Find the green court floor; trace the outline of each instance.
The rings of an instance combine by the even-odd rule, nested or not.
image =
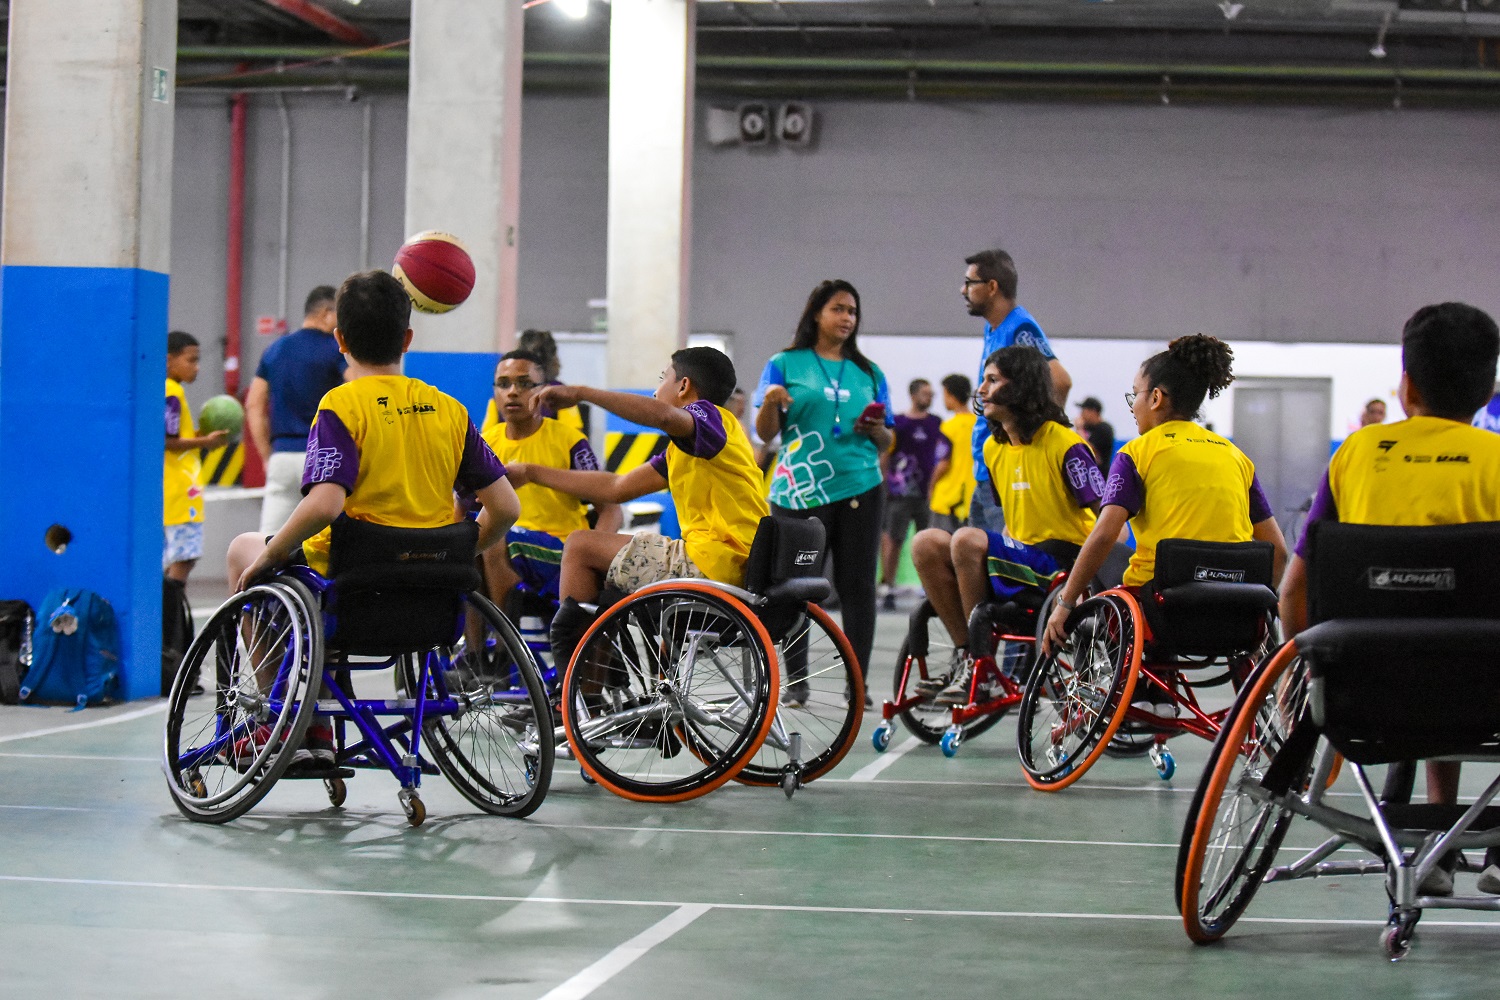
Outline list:
[[[1430,912],[1407,962],[1385,963],[1376,944],[1386,905],[1378,876],[1267,886],[1226,942],[1206,949],[1189,944],[1176,916],[1170,888],[1180,827],[1207,744],[1176,740],[1179,777],[1164,784],[1146,761],[1104,761],[1075,787],[1051,796],[1029,791],[1019,775],[1009,721],[967,745],[953,761],[899,733],[887,755],[876,756],[867,737],[879,714],[868,714],[858,745],[838,771],[786,801],[778,791],[734,786],[681,806],[653,807],[624,801],[585,783],[561,760],[546,805],[525,822],[482,817],[438,779],[424,783],[428,823],[408,829],[389,777],[371,771],[351,781],[347,807],[332,811],[318,782],[283,782],[248,816],[223,828],[189,823],[172,807],[158,768],[161,703],[138,703],[98,712],[0,708],[0,993],[7,997],[504,998],[679,998],[1144,997],[1491,998],[1500,993],[1500,915]],[[904,617],[882,619],[875,689],[885,689]],[[1292,848],[1316,844],[1319,831],[1299,821],[1287,839]],[[1469,793],[1489,769],[1471,766]]]

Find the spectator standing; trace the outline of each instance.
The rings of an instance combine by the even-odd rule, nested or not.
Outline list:
[[[1088,442],[1102,473],[1107,474],[1115,450],[1115,439],[1113,426],[1102,419],[1103,404],[1095,397],[1090,396],[1076,404],[1080,412],[1074,423],[1074,430]]]
[[[984,319],[984,335],[978,370],[981,379],[983,363],[997,350],[1014,345],[1034,347],[1047,358],[1058,403],[1063,405],[1072,386],[1072,379],[1057,359],[1044,333],[1034,317],[1017,303],[1018,273],[1012,256],[1000,249],[988,249],[966,257],[966,270],[962,292],[969,314]],[[977,488],[972,499],[969,522],[975,526],[994,531],[1003,531],[1003,513],[989,489]],[[979,483],[987,483],[990,477],[981,455],[990,430],[982,423],[976,425],[971,443],[975,475]]]
[[[934,470],[930,501],[933,526],[952,534],[966,522],[975,485],[971,444],[974,428],[978,420],[971,403],[972,383],[968,377],[960,374],[951,374],[942,380],[945,407],[952,415],[940,425],[940,430],[947,442],[946,457],[940,457]]]
[[[302,482],[308,434],[324,394],[344,383],[347,364],[332,333],[337,324],[335,309],[336,289],[326,285],[314,288],[306,298],[301,328],[274,341],[262,356],[245,398],[246,420],[251,438],[265,464],[266,484],[259,529],[263,536],[278,532],[302,499]]]
[[[772,480],[770,496],[772,514],[789,518],[817,517],[825,526],[835,585],[840,595],[843,626],[863,673],[867,677],[876,621],[876,576],[882,520],[883,479],[879,457],[890,447],[894,422],[885,375],[857,347],[860,307],[857,289],[845,280],[822,281],[809,296],[790,347],[769,359],[755,394],[757,432],[763,441],[782,436],[782,446]]]
[[[908,389],[911,406],[908,412],[895,416],[893,445],[887,459],[885,532],[882,540],[884,609],[895,610],[895,584],[900,555],[910,529],[923,530],[930,526],[930,491],[934,469],[939,459],[945,458],[948,444],[941,431],[942,420],[929,412],[934,396],[931,384],[925,378],[911,381]]]
[[[167,337],[167,375],[165,385],[164,523],[163,572],[170,580],[185,583],[196,561],[202,556],[204,509],[202,486],[198,482],[201,464],[200,449],[220,447],[228,440],[228,432],[221,430],[197,437],[183,385],[195,381],[200,365],[200,344],[191,334],[173,330]]]
[[[1360,416],[1359,424],[1361,428],[1372,425],[1385,423],[1387,415],[1387,407],[1384,399],[1376,398],[1367,402]]]

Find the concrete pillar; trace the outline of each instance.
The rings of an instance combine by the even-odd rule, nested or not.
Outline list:
[[[695,46],[695,0],[613,0],[611,11],[607,278],[609,375],[613,387],[653,388],[671,352],[685,343],[687,334],[690,242],[691,168]]]
[[[524,11],[521,3],[490,0],[426,0],[412,5],[405,217],[407,234],[437,229],[457,235],[466,245],[476,266],[476,284],[470,299],[455,311],[437,316],[415,314],[413,351],[407,355],[406,373],[431,383],[465,402],[477,424],[489,399],[496,352],[514,347],[515,333]]]
[[[177,0],[49,0],[10,5],[3,218],[0,230],[0,471],[0,597],[28,599],[35,607],[55,587],[94,589],[112,603],[123,631],[122,694],[133,699],[159,693],[165,350],[167,324]],[[43,546],[44,534],[53,523],[67,527],[74,539],[60,556]]]

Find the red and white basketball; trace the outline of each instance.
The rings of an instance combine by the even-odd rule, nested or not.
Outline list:
[[[426,231],[409,238],[397,252],[392,272],[405,288],[418,310],[429,313],[445,313],[463,303],[472,292],[475,281],[475,269],[472,259],[461,241],[451,234],[435,231]]]

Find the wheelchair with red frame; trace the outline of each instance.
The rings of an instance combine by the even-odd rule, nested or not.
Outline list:
[[[832,590],[821,571],[826,533],[817,519],[761,519],[748,556],[744,587],[700,579],[667,580],[646,586],[601,609],[578,643],[561,684],[562,735],[586,777],[625,798],[649,802],[679,802],[700,796],[730,781],[781,788],[787,797],[837,766],[854,743],[863,712],[864,680],[847,638],[819,604]]]
[[[1262,885],[1306,878],[1384,873],[1390,910],[1379,943],[1391,961],[1407,956],[1420,914],[1431,907],[1500,911],[1500,896],[1425,895],[1419,887],[1446,857],[1460,870],[1476,868],[1464,851],[1500,851],[1500,776],[1492,779],[1471,805],[1414,804],[1410,801],[1417,759],[1500,762],[1500,523],[1428,527],[1383,527],[1321,522],[1310,526],[1308,627],[1248,677],[1212,749],[1184,825],[1176,869],[1175,895],[1188,937],[1199,944],[1217,941],[1235,924]],[[1329,831],[1328,839],[1290,862],[1277,857],[1294,818],[1308,819]],[[1352,813],[1326,796],[1342,760],[1349,761],[1365,812]],[[1377,793],[1366,768],[1387,764],[1382,792]],[[1368,855],[1349,859],[1351,847]]]
[[[427,812],[418,792],[423,776],[444,775],[459,793],[487,814],[524,817],[540,806],[548,790],[554,757],[553,728],[546,690],[531,652],[512,623],[482,594],[474,557],[479,527],[472,520],[431,530],[387,527],[340,516],[332,526],[329,579],[304,565],[291,565],[233,597],[215,612],[183,658],[168,697],[163,766],[170,794],[181,812],[195,822],[225,823],[247,812],[282,778],[320,779],[334,808],[341,807],[356,769],[387,770],[399,782],[398,800],[411,826],[422,824]],[[393,670],[395,696],[357,697],[354,676]],[[332,745],[311,750],[306,738],[316,719],[332,729]],[[207,693],[193,698],[194,682],[200,675]]]
[[[1267,542],[1218,543],[1166,538],[1156,546],[1156,578],[1137,591],[1117,587],[1082,601],[1068,616],[1066,643],[1039,662],[1026,685],[1017,715],[1017,743],[1024,776],[1033,789],[1055,792],[1077,781],[1107,750],[1146,751],[1163,781],[1175,774],[1175,759],[1166,745],[1170,738],[1187,733],[1209,740],[1216,739],[1229,709],[1205,707],[1199,693],[1225,684],[1238,691],[1255,666],[1279,645],[1272,546]]]

